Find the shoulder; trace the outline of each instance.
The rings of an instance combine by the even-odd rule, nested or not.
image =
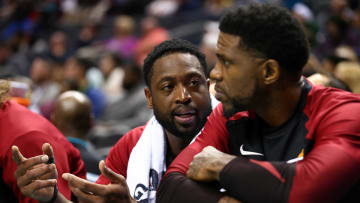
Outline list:
[[[307,127],[311,134],[316,135],[317,138],[342,135],[349,134],[355,135],[360,137],[357,132],[360,132],[359,118],[360,112],[360,96],[355,94],[340,90],[332,88],[328,88],[318,87],[314,86],[312,90],[310,91],[304,112],[308,116],[309,120],[307,123]]]
[[[136,128],[135,128],[130,131],[123,136],[111,149],[106,159],[106,165],[113,170],[118,173],[126,177],[126,172],[129,158],[132,150],[135,146],[140,138],[145,127],[146,126],[141,126]],[[102,180],[105,178],[100,178],[98,182],[99,183],[107,183],[107,181]]]
[[[6,139],[6,143],[10,144],[14,143],[17,139],[18,142],[32,141],[37,140],[49,141],[53,140],[55,142],[60,139],[65,139],[64,137],[48,120],[41,116],[14,102],[8,101],[1,110],[0,117],[0,135],[5,135],[0,138],[2,140],[0,144],[1,148],[2,150],[6,146],[1,146],[1,145],[5,144],[4,142]],[[10,134],[12,136],[6,136]]]
[[[114,152],[121,154],[130,154],[133,148],[139,140],[142,134],[145,127],[145,124],[144,126],[140,126],[135,128],[131,130],[122,137],[120,139],[114,146],[111,150],[110,153],[116,153]]]
[[[360,96],[352,93],[337,89],[333,88],[326,88],[317,86],[313,86],[311,90],[308,95],[306,104],[305,111],[308,115],[317,117],[324,116],[328,116],[329,113],[334,112],[341,112],[343,113],[337,116],[339,118],[346,117],[350,115],[354,115],[360,113]]]
[[[144,126],[140,126],[135,128],[131,130],[122,137],[124,138],[120,138],[127,142],[127,144],[134,145],[137,143],[141,136],[144,130],[146,125],[142,125]]]

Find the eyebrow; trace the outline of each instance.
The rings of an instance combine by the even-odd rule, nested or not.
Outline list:
[[[223,60],[225,60],[229,61],[229,60],[226,56],[222,54],[216,53],[217,58]]]
[[[191,71],[193,72],[189,72],[191,73],[185,75],[185,79],[187,79],[195,77],[202,77],[200,78],[204,77],[206,78],[207,77],[203,74],[202,74],[199,72]]]
[[[205,74],[202,74],[202,70],[200,69],[197,71],[191,71],[184,76],[186,80],[187,79],[194,77],[204,77],[206,78]],[[175,77],[171,76],[164,76],[164,77],[160,79],[157,83],[157,84],[161,84],[162,82],[169,81],[174,81],[175,79]]]
[[[157,82],[159,84],[166,81],[173,81],[174,79],[174,77],[170,76],[166,76],[162,78]]]

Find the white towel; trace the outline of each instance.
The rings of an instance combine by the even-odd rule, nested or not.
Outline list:
[[[130,154],[127,170],[127,182],[131,196],[139,202],[145,202],[156,203],[156,191],[162,177],[166,170],[166,148],[165,133],[163,128],[157,120],[156,120],[154,115],[146,125],[142,135]],[[213,97],[211,98],[213,110],[219,102]]]
[[[150,120],[146,125],[142,135],[136,145],[133,149],[130,155],[127,170],[127,182],[131,196],[139,202],[155,202],[156,194],[156,190],[161,178],[161,177],[166,169],[165,157],[166,147],[165,136],[163,128],[153,116]]]

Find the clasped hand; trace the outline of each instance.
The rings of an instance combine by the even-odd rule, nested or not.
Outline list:
[[[201,152],[194,156],[193,161],[190,163],[189,168],[187,172],[187,177],[197,181],[204,182],[219,181],[219,176],[221,171],[229,162],[235,158],[236,158],[236,156],[230,155],[222,152],[211,146],[206,146]]]

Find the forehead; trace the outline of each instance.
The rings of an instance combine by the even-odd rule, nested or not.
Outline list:
[[[238,49],[241,38],[238,36],[221,32],[220,32],[217,43],[216,47],[216,51],[222,53],[231,53],[235,50]]]
[[[173,54],[166,55],[162,57],[155,61],[153,65],[153,71],[152,80],[154,80],[154,82],[158,79],[160,79],[164,77],[175,77],[184,75],[192,73],[196,73],[202,75],[204,75],[201,65],[197,57],[189,53],[171,53]]]

